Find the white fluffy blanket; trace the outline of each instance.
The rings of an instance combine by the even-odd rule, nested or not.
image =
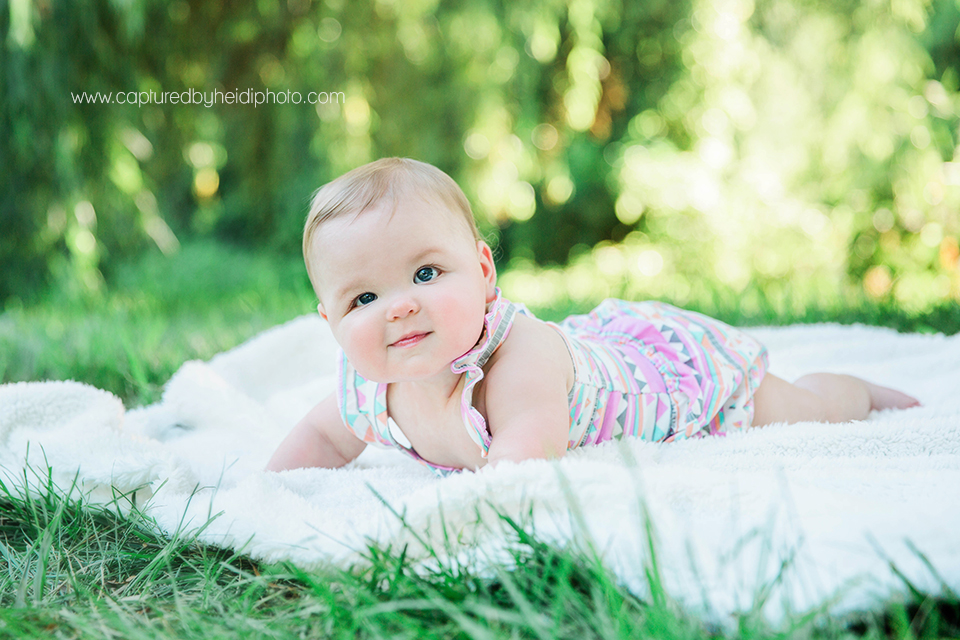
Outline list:
[[[647,591],[648,532],[652,532],[666,591],[686,608],[716,620],[751,609],[758,593],[769,591],[765,614],[770,619],[823,605],[833,612],[875,608],[880,600],[908,591],[898,572],[919,588],[935,594],[960,587],[960,336],[902,335],[886,329],[826,324],[749,330],[770,347],[772,372],[788,379],[816,370],[850,373],[905,390],[922,400],[923,408],[877,414],[860,423],[775,425],[741,434],[661,445],[635,441],[573,451],[559,462],[534,461],[440,479],[398,453],[370,448],[349,468],[268,473],[259,471],[288,429],[333,386],[334,342],[318,318],[304,317],[273,329],[208,362],[187,362],[169,382],[159,405],[127,411],[113,395],[72,381],[0,385],[0,459],[7,484],[23,481],[25,464],[44,474],[48,464],[61,487],[78,478],[92,498],[108,499],[113,489],[136,493],[137,502],[168,532],[203,528],[199,538],[268,561],[290,560],[302,566],[357,562],[369,539],[392,545],[408,544],[417,558],[419,537],[446,554],[474,562],[497,562],[514,539],[497,512],[525,523],[543,539],[592,547],[628,586],[641,596]]]

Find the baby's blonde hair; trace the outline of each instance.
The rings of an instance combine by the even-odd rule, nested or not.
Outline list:
[[[433,199],[444,205],[451,211],[461,216],[476,240],[481,240],[468,200],[456,182],[441,170],[429,164],[412,159],[392,157],[378,160],[356,168],[321,187],[314,195],[306,221],[303,236],[303,254],[309,277],[316,290],[317,286],[316,274],[311,258],[311,247],[318,228],[325,222],[349,213],[359,215],[388,197],[394,204],[403,196],[414,195],[426,199]]]

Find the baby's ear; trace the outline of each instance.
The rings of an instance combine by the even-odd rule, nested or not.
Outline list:
[[[327,315],[324,310],[322,303],[318,303],[317,308],[319,314],[325,321],[329,321]]]
[[[492,302],[496,297],[496,283],[497,277],[495,264],[492,255],[492,251],[485,241],[477,241],[478,256],[483,274],[486,284],[486,302]]]

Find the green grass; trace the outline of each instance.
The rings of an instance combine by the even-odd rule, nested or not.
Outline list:
[[[621,586],[591,553],[545,545],[526,527],[515,523],[514,559],[489,575],[478,575],[467,567],[441,563],[430,571],[416,570],[403,549],[369,548],[366,561],[348,569],[329,567],[307,571],[286,564],[272,565],[198,542],[193,531],[165,536],[122,495],[109,505],[89,505],[74,487],[57,487],[39,471],[33,483],[0,484],[0,638],[314,638],[678,638],[923,638],[960,637],[960,600],[928,598],[916,592],[908,602],[895,601],[855,619],[834,620],[813,611],[788,620],[783,629],[768,629],[756,611],[747,613],[728,630],[705,625],[693,612],[683,612],[663,589],[658,567],[647,567],[650,596],[643,602]],[[299,260],[251,254],[213,244],[187,245],[175,261],[156,255],[120,269],[107,292],[95,298],[71,299],[56,293],[27,305],[8,305],[0,315],[0,377],[1,381],[76,379],[117,393],[129,407],[158,400],[162,385],[186,359],[211,357],[278,323],[312,311],[315,301]],[[691,306],[734,324],[747,325],[816,321],[864,322],[912,330],[955,332],[960,328],[960,310],[948,306],[919,315],[861,302],[842,308],[824,309],[764,298],[761,291],[718,293]],[[550,320],[587,309],[568,303],[553,309],[534,309]]]
[[[815,611],[796,618],[777,631],[765,627],[759,615],[746,614],[726,633],[682,611],[662,588],[661,569],[653,563],[645,569],[650,595],[645,602],[631,594],[588,552],[558,549],[540,542],[526,528],[508,520],[516,535],[510,562],[488,575],[479,575],[463,565],[447,562],[428,570],[414,568],[403,549],[368,548],[365,561],[348,570],[330,566],[309,571],[287,564],[256,563],[240,553],[201,544],[187,531],[164,536],[121,495],[108,505],[86,505],[75,487],[59,488],[41,474],[28,491],[26,482],[0,485],[0,637],[19,638],[341,638],[586,639],[655,638],[659,640],[729,637],[754,638],[924,638],[957,637],[959,602],[922,599],[911,605],[891,603],[885,611],[843,621],[831,620]]]
[[[237,554],[202,545],[182,534],[165,539],[135,510],[124,518],[114,512],[129,505],[122,496],[108,506],[83,506],[74,488],[64,491],[44,482],[40,491],[0,485],[0,542],[5,565],[0,572],[0,635],[37,638],[54,629],[63,637],[215,637],[474,638],[630,638],[634,637],[683,638],[705,637],[705,629],[670,606],[665,594],[658,594],[658,607],[648,607],[614,582],[599,563],[541,544],[519,527],[512,571],[500,570],[492,577],[481,577],[460,566],[446,564],[428,572],[414,572],[403,551],[396,552],[370,547],[365,564],[349,571],[333,568],[305,572],[290,565],[262,565]]]

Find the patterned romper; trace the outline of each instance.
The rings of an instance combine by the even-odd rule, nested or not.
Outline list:
[[[570,419],[568,449],[629,436],[658,442],[723,433],[748,428],[753,416],[753,395],[762,379],[769,361],[766,350],[758,341],[730,326],[706,316],[654,301],[632,303],[608,298],[589,314],[569,317],[559,324],[547,323],[560,333],[569,351],[574,366],[574,382],[568,396]],[[418,456],[386,410],[387,384],[366,380],[355,371],[341,350],[337,392],[341,416],[345,425],[363,441],[384,447],[397,447],[438,474],[443,476],[459,469],[436,465]],[[484,377],[483,366],[508,335],[517,312],[533,317],[525,307],[505,300],[498,292],[485,317],[484,331],[477,345],[450,365],[452,371],[466,376],[460,404],[465,427],[485,458],[492,440],[483,417],[472,405],[473,387]]]

